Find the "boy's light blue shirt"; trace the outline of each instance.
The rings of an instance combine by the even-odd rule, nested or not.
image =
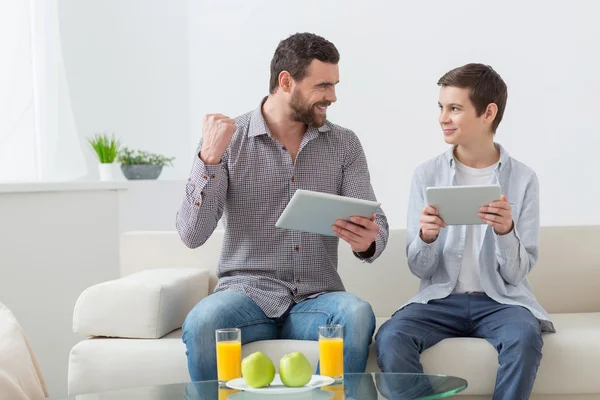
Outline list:
[[[538,304],[526,276],[537,262],[539,247],[539,188],[537,176],[534,171],[522,163],[510,157],[501,145],[495,144],[500,152],[500,160],[495,171],[495,178],[511,206],[514,223],[514,230],[505,235],[497,235],[491,226],[487,226],[479,257],[482,287],[488,296],[500,303],[521,306],[529,309],[540,322],[542,330],[554,332],[554,327],[547,312]],[[421,279],[420,291],[405,305],[416,302],[425,304],[431,300],[444,298],[452,293],[459,275],[466,237],[466,225],[449,226],[441,229],[438,238],[429,245],[420,239],[420,216],[426,204],[425,188],[432,186],[446,186],[455,185],[455,161],[453,153],[454,147],[446,152],[418,166],[413,176],[407,222],[407,253],[409,267],[413,274]]]

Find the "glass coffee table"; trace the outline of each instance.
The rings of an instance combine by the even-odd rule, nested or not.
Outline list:
[[[342,383],[323,387],[303,392],[296,392],[292,390],[289,394],[270,394],[239,391],[220,386],[217,381],[209,381],[146,387],[74,396],[65,398],[75,400],[206,400],[277,400],[281,399],[298,400],[346,400],[350,399],[361,400],[373,400],[382,399],[395,400],[438,399],[452,396],[467,388],[467,381],[461,378],[441,375],[416,374],[374,373],[363,374],[345,374]]]

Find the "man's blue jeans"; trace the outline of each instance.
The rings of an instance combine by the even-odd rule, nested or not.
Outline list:
[[[241,328],[243,344],[261,340],[281,339],[318,340],[318,326],[333,324],[344,325],[344,369],[346,373],[365,372],[369,349],[375,327],[375,318],[370,304],[347,292],[329,292],[312,299],[308,299],[296,304],[281,318],[270,318],[248,297],[240,293],[232,291],[221,291],[212,294],[200,301],[188,315],[183,325],[183,340],[185,344],[191,381],[217,380],[215,330],[223,328]]]
[[[444,339],[454,337],[474,337],[487,339],[497,350],[499,365],[493,399],[521,400],[529,398],[541,359],[543,342],[539,323],[529,310],[518,306],[500,304],[484,294],[455,294],[442,299],[431,301],[427,304],[411,304],[395,313],[378,331],[375,338],[378,365],[383,372],[422,373],[423,368],[419,361],[421,352]]]

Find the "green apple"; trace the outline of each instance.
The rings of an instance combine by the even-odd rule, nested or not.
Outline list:
[[[241,369],[242,375],[247,385],[254,388],[258,388],[268,386],[273,381],[275,374],[275,370],[274,365],[270,358],[265,354],[261,352],[256,352],[249,355],[242,360]]]
[[[279,372],[281,380],[287,387],[300,387],[306,385],[311,379],[313,371],[309,360],[300,352],[293,352],[283,356],[280,361],[279,368]]]

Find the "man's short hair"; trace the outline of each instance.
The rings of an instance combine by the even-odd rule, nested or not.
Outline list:
[[[279,85],[279,74],[283,71],[288,71],[294,80],[301,81],[306,75],[308,67],[313,59],[332,64],[338,64],[340,56],[339,52],[333,44],[322,37],[311,33],[297,33],[281,41],[276,49],[271,62],[271,67],[270,86],[269,91],[271,94],[275,93]]]

